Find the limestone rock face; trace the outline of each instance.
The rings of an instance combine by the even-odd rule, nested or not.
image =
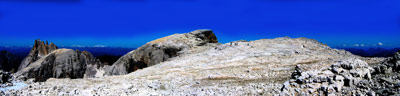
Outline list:
[[[38,60],[48,54],[57,49],[59,48],[53,43],[52,42],[49,46],[48,41],[45,42],[40,40],[35,40],[34,46],[33,47],[27,57],[24,58],[19,67],[18,70],[22,70],[24,68],[28,66],[34,62]]]
[[[103,68],[106,70],[106,75],[120,75],[129,73],[134,71],[140,69],[157,64],[161,62],[166,61],[171,58],[178,56],[182,54],[193,53],[191,50],[199,47],[208,46],[213,46],[209,44],[212,43],[217,44],[218,42],[216,37],[214,33],[210,30],[196,30],[190,33],[182,34],[176,34],[158,39],[150,42],[127,54],[123,56],[112,65],[112,66]]]
[[[7,71],[9,72],[18,70],[19,63],[18,65],[17,62],[18,64],[18,60],[16,56],[7,51],[3,50],[4,51],[0,51],[0,70]]]
[[[47,54],[48,55],[43,56],[28,66],[22,69],[16,73],[16,76],[19,76],[19,78],[27,78],[25,79],[34,78],[36,82],[37,81],[44,81],[48,79],[49,78],[83,78],[86,71],[88,65],[95,65],[100,63],[98,59],[96,59],[88,52],[84,51],[82,52],[78,50],[76,51],[69,49],[57,49],[52,52]]]

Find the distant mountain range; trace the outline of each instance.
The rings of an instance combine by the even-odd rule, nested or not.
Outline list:
[[[111,59],[113,58],[118,59],[120,55],[121,56],[127,53],[132,50],[136,49],[137,48],[132,48],[114,47],[60,47],[63,48],[74,49],[83,50],[81,51],[85,50],[90,52],[96,57],[103,61],[107,58]],[[343,49],[357,55],[365,57],[389,57],[393,56],[393,53],[397,52],[400,48],[385,48],[363,47],[333,47],[339,49]],[[31,47],[8,47],[0,46],[0,50],[6,50],[18,57],[21,58],[23,58],[28,54]]]
[[[343,49],[352,53],[356,55],[362,56],[365,57],[392,57],[394,53],[400,50],[400,48],[379,48],[365,47],[349,48],[339,48],[341,47],[337,48],[338,49]]]

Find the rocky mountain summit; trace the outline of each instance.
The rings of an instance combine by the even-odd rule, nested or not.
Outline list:
[[[87,68],[87,66],[101,66],[99,60],[92,56],[92,54],[86,51],[81,51],[77,50],[75,51],[71,49],[59,49],[54,43],[48,44],[48,42],[41,41],[39,40],[35,40],[35,43],[29,54],[22,62],[19,68],[22,68],[14,74],[17,79],[27,80],[33,78],[33,80],[41,82],[45,81],[50,78],[70,78],[72,79],[85,77],[86,73],[89,73],[90,68],[94,67]]]
[[[30,52],[27,57],[24,58],[20,65],[18,70],[22,70],[24,68],[28,66],[34,62],[38,60],[48,54],[57,49],[59,48],[53,43],[48,44],[48,41],[45,42],[40,40],[35,40],[35,42]]]

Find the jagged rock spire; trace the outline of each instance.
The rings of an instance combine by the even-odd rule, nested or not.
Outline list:
[[[37,39],[36,41],[35,39],[34,45],[30,51],[29,55],[26,57],[24,59],[21,63],[18,69],[19,70],[20,70],[28,66],[32,63],[44,56],[48,54],[57,49],[59,48],[53,43],[49,43],[51,44],[49,45],[47,40],[45,44],[45,42],[40,40],[41,39]]]

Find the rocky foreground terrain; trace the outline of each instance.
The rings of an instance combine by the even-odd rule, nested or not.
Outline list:
[[[303,38],[286,38],[264,39],[252,41],[236,41],[220,45],[211,30],[198,30],[190,33],[173,35],[152,41],[120,58],[117,62],[110,66],[85,67],[87,71],[81,74],[90,75],[89,78],[72,79],[67,76],[60,78],[53,75],[47,75],[52,78],[39,82],[35,82],[31,77],[24,81],[27,85],[19,89],[2,91],[0,94],[9,95],[23,95],[27,96],[38,95],[81,95],[114,96],[119,95],[126,96],[136,95],[140,96],[147,95],[259,95],[372,95],[395,95],[399,93],[398,89],[400,80],[397,73],[400,68],[400,55],[390,58],[366,58],[354,55],[346,51],[334,49],[315,40]],[[53,51],[45,56],[46,57],[59,52]],[[42,65],[38,63],[31,63],[34,65]],[[136,65],[141,63],[143,66]],[[115,72],[115,74],[108,74]]]

